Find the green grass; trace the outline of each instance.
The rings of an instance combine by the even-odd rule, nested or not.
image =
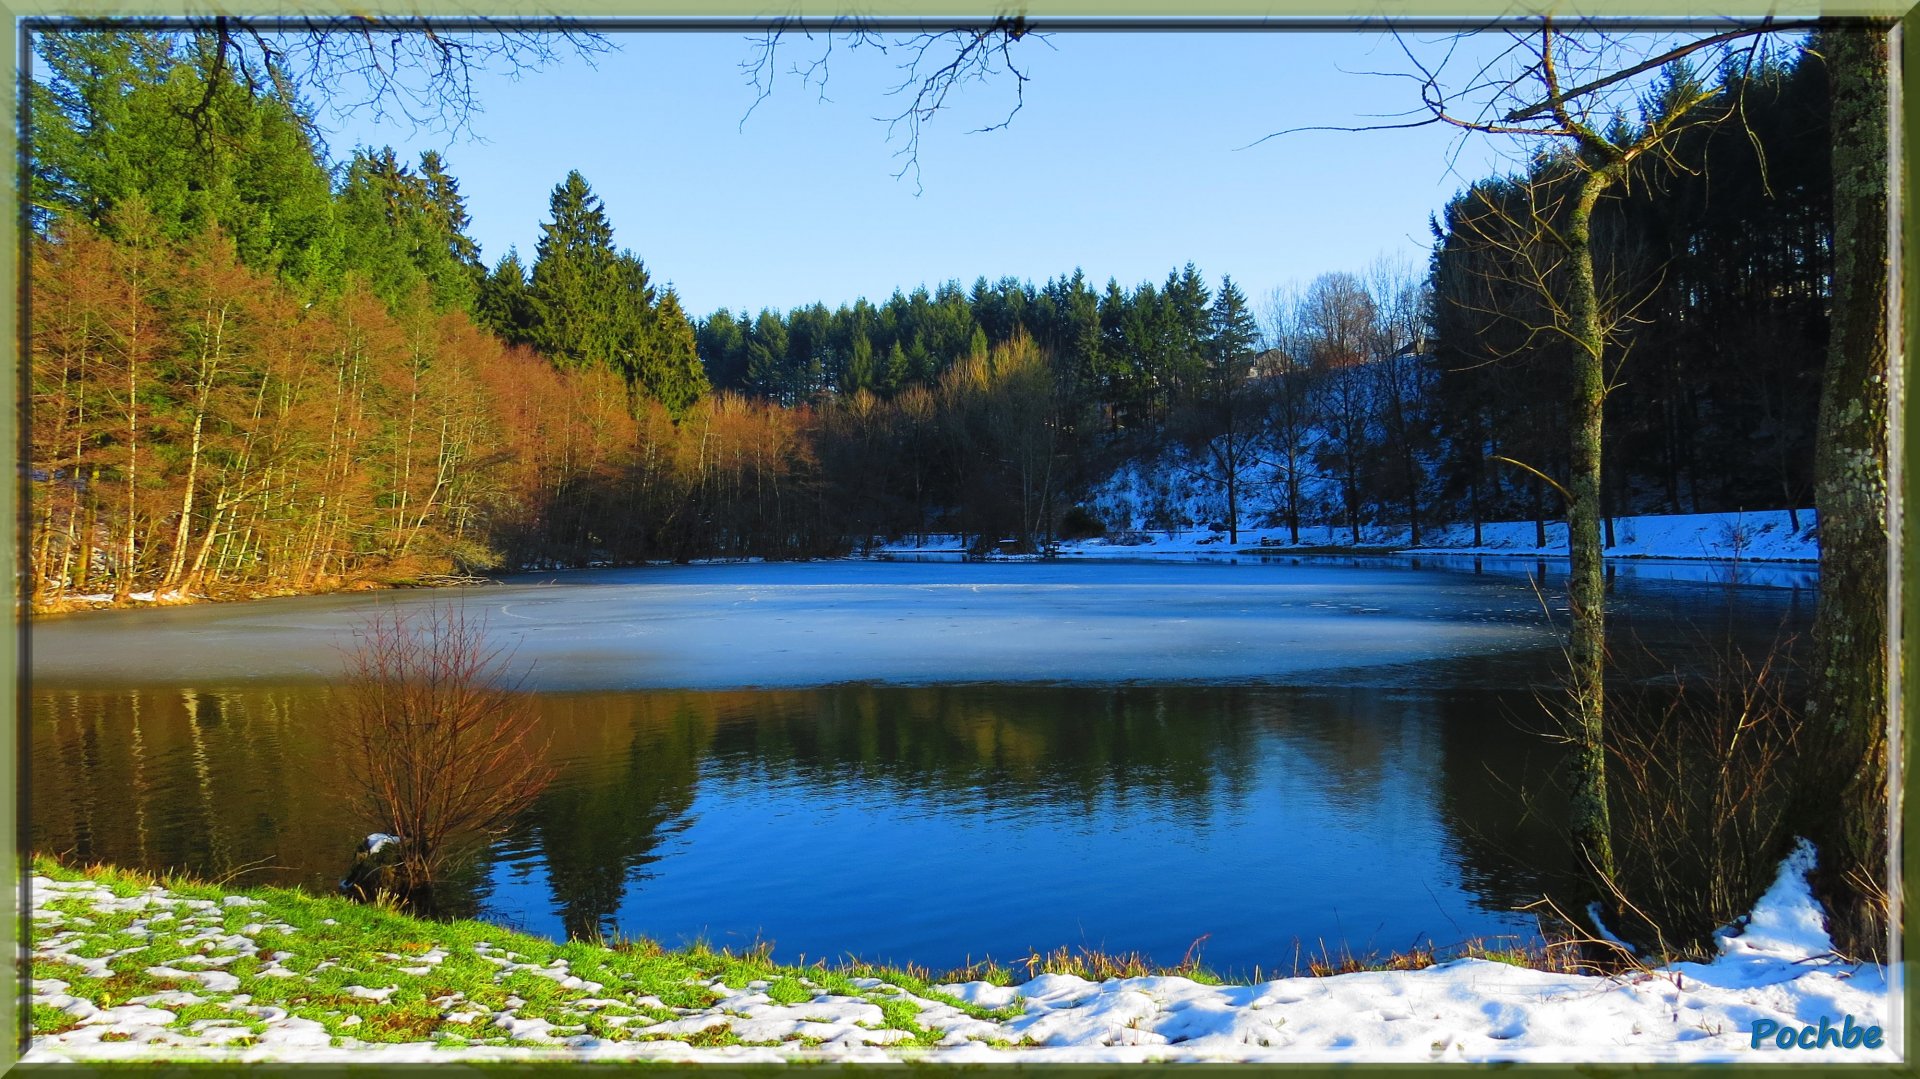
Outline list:
[[[265,1026],[230,1002],[237,996],[320,1023],[333,1038],[372,1042],[429,1042],[442,1045],[503,1044],[508,1040],[492,1015],[509,1007],[519,1019],[545,1019],[559,1038],[582,1032],[607,1041],[673,1040],[699,1046],[742,1044],[726,1022],[691,1035],[648,1035],[649,1024],[680,1017],[676,1009],[706,1009],[721,999],[715,981],[736,992],[763,982],[769,1000],[792,1007],[825,995],[865,999],[880,1007],[883,1027],[902,1031],[924,1045],[942,1036],[919,1023],[920,1008],[900,992],[952,1005],[975,1017],[1002,1019],[1018,1014],[1020,1008],[984,1009],[935,991],[925,970],[898,970],[850,962],[836,969],[776,964],[765,942],[737,951],[700,942],[672,951],[646,939],[555,942],[475,921],[427,921],[393,909],[280,888],[240,888],[100,866],[71,867],[41,855],[33,861],[33,873],[64,881],[90,880],[125,898],[159,885],[179,899],[219,900],[228,895],[246,895],[264,905],[194,910],[179,902],[138,913],[97,911],[86,897],[62,896],[46,904],[64,918],[45,932],[76,931],[75,956],[96,958],[123,949],[137,949],[108,960],[108,978],[87,977],[79,966],[52,958],[35,959],[33,975],[67,982],[69,993],[105,1008],[170,988],[192,993],[200,1002],[170,1007],[176,1031],[206,1019],[237,1019],[257,1032]],[[207,942],[179,943],[200,933],[234,934],[257,923],[254,946],[221,967],[200,967],[183,960],[192,955],[218,957]],[[145,969],[177,962],[182,970],[222,970],[240,981],[235,991],[211,991],[195,980],[153,977]],[[598,987],[568,987],[530,970],[505,970],[488,957],[543,967],[565,959],[568,973]],[[76,1025],[62,1011],[42,1006],[34,1011],[36,1035],[58,1034]],[[424,973],[404,974],[400,968],[428,965],[419,958],[437,948],[446,956]],[[394,990],[381,1002],[354,995],[351,986]],[[154,935],[143,941],[124,932],[141,917]],[[853,978],[878,978],[882,986],[859,988]],[[469,1022],[453,1022],[448,1013],[479,1013]],[[617,1004],[581,1006],[588,996]],[[276,966],[298,977],[267,976]],[[634,1017],[630,1025],[608,1022],[618,1016]],[[153,917],[170,908],[172,919]]]
[[[34,1004],[31,1009],[31,1018],[33,1034],[39,1036],[58,1034],[77,1027],[79,1023],[77,1019],[58,1008],[43,1004]]]
[[[988,961],[938,975],[924,967],[891,968],[854,961],[802,966],[776,964],[766,943],[736,951],[699,942],[672,951],[644,938],[556,942],[476,921],[427,921],[393,909],[280,888],[232,888],[99,866],[73,867],[37,856],[32,871],[59,881],[93,880],[123,898],[160,884],[179,898],[211,899],[239,893],[261,901],[261,906],[193,910],[176,901],[172,919],[96,910],[85,897],[61,896],[46,905],[62,915],[61,924],[42,927],[40,940],[68,930],[76,933],[73,955],[94,958],[133,948],[107,961],[107,977],[89,976],[78,964],[36,956],[33,978],[66,982],[70,994],[104,1008],[170,989],[191,993],[199,1002],[172,1006],[177,1031],[205,1019],[236,1019],[258,1033],[265,1025],[232,1002],[237,995],[319,1023],[333,1038],[370,1042],[425,1042],[442,1045],[505,1044],[510,1040],[493,1016],[510,1008],[518,1019],[544,1019],[560,1038],[582,1033],[610,1042],[672,1040],[697,1045],[741,1045],[728,1020],[691,1035],[649,1034],[650,1025],[711,1007],[721,999],[716,982],[736,992],[758,984],[775,1004],[798,1008],[822,996],[863,999],[880,1009],[879,1028],[903,1032],[916,1044],[932,1045],[944,1034],[923,1024],[921,1001],[947,1005],[971,1017],[1003,1023],[1023,1013],[1021,1002],[990,1009],[941,992],[935,985],[977,980],[1005,986],[1019,980],[1013,971]],[[1352,970],[1413,969],[1466,955],[1537,969],[1555,969],[1550,957],[1500,940],[1381,956],[1296,956],[1296,973],[1331,974]],[[1217,985],[1221,980],[1200,964],[1198,941],[1177,967],[1155,966],[1139,954],[1109,955],[1085,949],[1029,955],[1023,974],[1070,973],[1090,979],[1173,974]],[[219,967],[194,967],[185,957],[208,954],[209,942],[182,945],[179,938],[211,932],[224,937],[252,924],[289,926],[250,934],[255,945]],[[178,963],[181,970],[221,970],[239,980],[231,991],[210,991],[196,980],[154,977],[146,969]],[[532,970],[507,970],[492,960],[507,958],[543,969],[564,959],[567,973],[589,984],[569,988]],[[36,1036],[56,1035],[77,1025],[64,1012],[42,1005],[31,1016]],[[154,936],[144,941],[127,933],[134,919],[144,916]],[[382,1000],[366,999],[350,991],[352,986],[393,990]],[[445,957],[432,964],[421,958],[431,951]],[[269,976],[276,968],[294,972],[296,977]],[[457,1023],[448,1014],[473,1013]]]
[[[811,1001],[816,994],[799,980],[791,977],[782,977],[775,980],[766,990],[766,994],[773,1002],[784,1005],[791,1005]]]

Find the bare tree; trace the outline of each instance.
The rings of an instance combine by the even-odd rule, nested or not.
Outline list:
[[[1421,410],[1430,385],[1430,372],[1425,358],[1427,287],[1406,265],[1381,262],[1370,273],[1378,322],[1374,365],[1378,389],[1378,408],[1383,448],[1393,458],[1392,470],[1406,508],[1410,546],[1419,547],[1421,540],[1421,515],[1425,470],[1420,459],[1424,438]]]
[[[1264,315],[1264,334],[1270,349],[1263,357],[1265,377],[1270,380],[1269,432],[1274,481],[1278,488],[1291,543],[1298,544],[1307,486],[1321,480],[1312,463],[1321,436],[1321,388],[1317,370],[1307,361],[1311,355],[1304,298],[1297,293],[1277,288],[1270,294]]]
[[[976,133],[1000,129],[1010,124],[1023,106],[1028,75],[1016,61],[1014,46],[1027,37],[1044,40],[1044,35],[1035,34],[1024,15],[1003,15],[983,20],[959,20],[936,26],[924,22],[848,17],[832,19],[815,39],[815,25],[802,19],[780,20],[755,39],[752,55],[740,66],[758,95],[747,115],[771,94],[783,73],[814,89],[824,100],[836,44],[850,51],[865,48],[896,56],[899,80],[887,93],[902,104],[899,110],[876,117],[886,124],[887,139],[901,138],[896,179],[912,173],[917,189],[920,183],[919,155],[923,129],[953,103],[956,94],[972,84],[988,85],[1010,79],[1014,99],[1001,119],[972,130]],[[807,42],[808,57],[780,71],[780,48],[797,35]]]
[[[185,29],[205,53],[209,67],[204,96],[189,112],[204,121],[229,73],[251,92],[270,92],[288,101],[316,99],[337,117],[363,113],[375,119],[398,117],[416,126],[456,134],[467,130],[480,105],[474,79],[485,71],[500,70],[517,77],[574,56],[587,60],[616,48],[607,37],[564,19],[533,20],[343,15],[253,19],[220,15],[159,23],[157,29]]]
[[[1593,213],[1602,198],[1631,184],[1650,163],[1676,164],[1673,150],[1690,128],[1738,120],[1743,100],[1716,80],[1698,78],[1681,61],[1705,51],[1729,74],[1753,67],[1766,40],[1752,25],[1696,37],[1649,59],[1645,44],[1608,34],[1569,33],[1548,16],[1524,28],[1507,31],[1505,46],[1491,60],[1474,59],[1466,72],[1450,71],[1461,38],[1450,39],[1437,62],[1428,60],[1398,37],[1420,97],[1419,117],[1397,126],[1447,125],[1468,133],[1519,138],[1550,182],[1530,185],[1520,218],[1508,221],[1512,251],[1530,261],[1523,279],[1537,283],[1543,320],[1530,327],[1530,336],[1564,343],[1570,357],[1568,516],[1570,565],[1570,718],[1575,756],[1571,813],[1576,843],[1593,873],[1603,881],[1616,878],[1605,777],[1604,718],[1605,618],[1601,533],[1602,419],[1608,388],[1608,332],[1594,260]],[[1651,85],[1635,76],[1662,72]]]
[[[346,655],[347,681],[339,691],[340,711],[336,736],[354,786],[346,793],[354,812],[368,827],[400,837],[401,883],[409,893],[426,893],[452,861],[510,824],[548,784],[554,773],[537,738],[539,716],[517,680],[507,678],[508,655],[486,640],[486,618],[469,615],[463,605],[445,604],[414,612],[396,608],[374,616],[356,631],[357,643]]]
[[[1308,289],[1299,317],[1307,355],[1318,381],[1321,428],[1317,457],[1322,470],[1330,473],[1340,493],[1341,511],[1353,546],[1361,544],[1362,472],[1374,437],[1375,387],[1370,364],[1376,344],[1376,311],[1373,299],[1357,276],[1346,273],[1330,273],[1317,278]]]

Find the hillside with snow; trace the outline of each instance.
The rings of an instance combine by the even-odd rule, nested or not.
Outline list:
[[[1171,449],[1148,460],[1129,462],[1096,485],[1083,505],[1108,531],[1104,540],[1062,544],[1062,553],[1089,554],[1118,547],[1139,555],[1216,551],[1230,547],[1225,491],[1201,461]],[[1483,522],[1477,532],[1468,522],[1423,525],[1416,544],[1405,520],[1363,521],[1357,539],[1327,497],[1305,498],[1297,543],[1287,522],[1282,484],[1247,480],[1239,491],[1238,547],[1366,547],[1465,554],[1566,555],[1567,525],[1562,519]],[[1603,540],[1608,557],[1748,561],[1818,561],[1818,517],[1812,509],[1717,512],[1614,517]]]

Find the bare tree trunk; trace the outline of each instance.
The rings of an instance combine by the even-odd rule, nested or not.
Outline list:
[[[139,428],[138,419],[138,360],[140,349],[140,315],[135,311],[128,338],[126,355],[127,373],[127,399],[126,406],[127,440],[125,486],[126,495],[125,520],[120,546],[121,563],[115,585],[114,598],[116,602],[125,602],[132,592],[136,555],[137,494],[136,485]]]
[[[1888,531],[1889,184],[1887,144],[1894,88],[1888,23],[1831,30],[1820,37],[1831,85],[1834,222],[1833,312],[1818,423],[1815,490],[1820,530],[1820,599],[1813,633],[1816,655],[1808,720],[1817,756],[1808,769],[1800,804],[1821,861],[1813,882],[1839,951],[1858,956],[1877,955],[1886,944],[1889,830],[1887,701]]]
[[[1300,495],[1298,473],[1299,463],[1297,454],[1290,449],[1288,455],[1289,459],[1287,484],[1288,514],[1288,522],[1291,541],[1296,547],[1300,542]]]
[[[167,570],[161,583],[161,589],[172,589],[177,585],[186,566],[201,455],[203,430],[214,378],[220,361],[227,311],[223,306],[216,314],[208,311],[208,320],[214,324],[212,331],[203,343],[196,381],[195,405],[190,437],[189,464],[172,552]]]
[[[1603,364],[1604,337],[1600,321],[1591,244],[1591,213],[1599,198],[1613,180],[1612,170],[1604,169],[1584,173],[1564,237],[1570,263],[1567,301],[1573,352],[1568,518],[1571,693],[1575,731],[1575,772],[1570,810],[1574,839],[1592,871],[1604,879],[1614,877],[1614,867],[1605,771],[1604,723],[1605,603],[1599,518],[1602,472],[1602,429],[1605,382]]]

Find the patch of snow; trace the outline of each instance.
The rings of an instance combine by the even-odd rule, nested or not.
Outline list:
[[[1748,917],[1718,934],[1715,959],[1610,977],[1546,972],[1466,958],[1422,969],[1280,979],[1253,985],[1207,985],[1171,976],[1093,981],[1047,974],[1010,988],[978,982],[938,986],[938,994],[988,1008],[1018,1007],[1009,1020],[978,1019],[947,1003],[906,994],[875,977],[854,979],[856,988],[912,1003],[921,1025],[942,1035],[935,1047],[902,1049],[908,1033],[884,1027],[884,1011],[874,1000],[825,994],[795,1006],[774,1003],[761,982],[739,991],[713,980],[719,1001],[659,1023],[618,1016],[608,1024],[667,1040],[615,1041],[583,1034],[583,1027],[514,1014],[525,1002],[512,996],[490,1021],[517,1044],[443,1049],[430,1043],[370,1044],[347,1038],[335,1047],[322,1024],[275,1007],[248,1007],[245,995],[219,1001],[234,1017],[195,1020],[187,1031],[170,1030],[178,1007],[201,1001],[194,993],[155,994],[109,1008],[70,994],[71,985],[49,979],[36,984],[35,1002],[63,1009],[80,1023],[71,1030],[34,1038],[25,1061],[153,1059],[178,1051],[234,1062],[279,1060],[368,1064],[461,1060],[573,1060],[719,1062],[810,1060],[1063,1063],[1164,1061],[1531,1062],[1713,1061],[1744,1064],[1888,1062],[1904,1058],[1894,1021],[1899,1003],[1885,968],[1836,957],[1806,878],[1816,855],[1803,840]],[[1887,1041],[1877,1048],[1834,1046],[1784,1051],[1756,1041],[1755,1028],[1848,1023],[1879,1028]],[[722,1026],[743,1040],[777,1042],[779,1047],[695,1047],[683,1040]],[[153,977],[231,979],[221,972],[151,967]],[[566,985],[568,965],[515,963],[502,970],[531,969]],[[653,998],[617,998],[570,1000],[568,1007],[640,1005]],[[350,985],[346,993],[381,1002],[396,990]],[[34,902],[94,892],[35,888]],[[471,1022],[489,1013],[449,1011],[448,1019]],[[265,1026],[256,1041],[241,1016]],[[35,955],[60,955],[44,940]]]

